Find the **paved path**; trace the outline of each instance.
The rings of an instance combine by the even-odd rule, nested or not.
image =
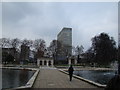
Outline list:
[[[78,79],[74,78],[73,79],[70,83],[69,78],[67,74],[61,73],[63,72],[58,71],[58,69],[52,68],[41,68],[37,78],[33,86],[33,88],[98,88],[94,86]]]

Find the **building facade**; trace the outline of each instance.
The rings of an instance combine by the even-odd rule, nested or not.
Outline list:
[[[63,28],[57,36],[57,42],[58,40],[57,47],[57,51],[58,51],[57,55],[57,59],[60,60],[65,60],[67,57],[72,55],[72,28]]]
[[[63,48],[64,46],[70,55],[72,54],[72,28],[63,28],[59,34],[57,35],[57,39],[63,46]]]

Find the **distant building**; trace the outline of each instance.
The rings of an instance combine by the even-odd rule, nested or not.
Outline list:
[[[61,44],[65,46],[69,53],[70,54],[72,54],[72,28],[63,28],[61,32],[57,35],[57,39]]]
[[[25,62],[29,60],[30,48],[29,47],[25,45],[21,45],[21,50],[20,57],[20,61]]]
[[[68,65],[72,65],[70,64],[74,65],[77,64],[77,58],[74,56],[70,56],[72,57],[69,57],[68,61]]]
[[[72,55],[72,28],[63,28],[59,34],[57,36],[57,42],[58,40],[57,47],[57,60],[64,60],[68,57]]]

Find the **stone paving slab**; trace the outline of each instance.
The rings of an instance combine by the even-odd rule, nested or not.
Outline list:
[[[57,69],[55,68],[41,68],[39,73],[33,86],[33,88],[99,88],[97,87],[85,82],[78,79],[74,78],[73,79],[70,83],[69,78],[69,76],[68,75],[61,72]]]

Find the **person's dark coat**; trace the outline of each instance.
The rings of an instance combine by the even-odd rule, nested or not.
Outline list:
[[[73,74],[74,69],[73,68],[71,65],[68,70],[69,71],[69,75]]]
[[[72,79],[72,77],[74,69],[73,69],[72,65],[71,65],[68,70],[70,78],[70,82]]]

